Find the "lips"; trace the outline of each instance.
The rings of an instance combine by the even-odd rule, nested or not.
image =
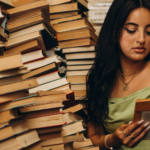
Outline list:
[[[139,53],[143,53],[146,49],[145,47],[135,47],[133,48],[135,52]]]

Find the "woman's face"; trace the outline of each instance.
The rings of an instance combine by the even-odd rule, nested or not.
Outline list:
[[[130,13],[126,21],[120,34],[120,41],[119,39],[121,51],[120,56],[122,58],[126,58],[131,60],[138,61],[142,60],[149,54],[150,50],[150,12],[148,9],[144,8],[137,8]]]

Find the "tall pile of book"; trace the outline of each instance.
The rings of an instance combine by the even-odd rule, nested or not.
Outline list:
[[[89,9],[88,18],[91,24],[92,22],[93,26],[96,31],[96,35],[99,35],[99,33],[105,18],[107,13],[110,6],[113,1],[114,0],[87,0],[89,1],[88,6]]]
[[[26,92],[25,90],[29,88],[32,88],[38,85],[38,83],[36,79],[21,80],[18,80],[18,76],[12,77],[12,78],[9,76],[13,75],[11,74],[16,75],[19,70],[18,68],[23,67],[23,56],[20,55],[22,54],[14,54],[16,55],[5,56],[1,56],[0,59],[0,90],[0,142],[0,149],[3,150],[17,150],[31,146],[36,143],[40,141],[36,130],[30,130],[30,128],[29,127],[25,125],[25,121],[23,120],[13,120],[20,117],[18,109],[15,106],[31,104],[35,103],[35,100],[31,102],[27,101],[26,102],[23,98],[24,103],[20,103],[22,102],[16,99],[26,96]],[[10,0],[0,0],[1,10],[1,15],[0,19],[1,23],[1,48],[1,52],[3,52],[5,44],[2,42],[5,42],[7,37],[5,33],[7,30],[6,24],[8,12],[7,13],[6,9],[11,8],[13,9],[13,6]],[[15,82],[16,79],[19,82]]]
[[[84,101],[80,101],[86,93],[86,75],[91,67],[94,61],[95,55],[95,46],[98,38],[95,33],[95,29],[93,27],[89,22],[85,14],[86,14],[88,10],[87,6],[88,2],[85,0],[57,0],[53,1],[47,0],[47,2],[50,6],[50,22],[52,26],[56,31],[56,35],[59,47],[61,50],[62,54],[65,54],[67,66],[67,74],[66,74],[68,83],[69,82],[71,82],[71,89],[74,91],[75,97],[77,104],[81,104],[82,103],[85,108],[85,103]]]
[[[66,108],[75,104],[73,92],[70,89],[70,85],[66,78],[60,78],[58,71],[58,66],[62,63],[58,59],[54,52],[53,47],[57,45],[57,41],[55,39],[55,32],[49,22],[49,5],[43,0],[34,1],[30,0],[26,1],[15,0],[14,3],[16,7],[7,10],[10,19],[8,21],[5,30],[9,32],[9,39],[1,41],[5,48],[4,55],[0,59],[0,132],[0,142],[1,140],[0,149],[3,150],[17,150],[21,149],[28,150],[40,150],[49,149],[49,147],[53,147],[53,149],[59,149],[59,148],[72,150],[73,148],[72,142],[77,141],[84,141],[84,135],[77,131],[70,133],[68,133],[69,127],[63,127],[63,125],[68,125],[76,123],[76,121],[82,122],[83,118],[73,113],[65,112],[61,111],[62,108]],[[71,133],[71,137],[67,136]]]

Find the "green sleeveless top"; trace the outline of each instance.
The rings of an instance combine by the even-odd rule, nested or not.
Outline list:
[[[122,98],[114,98],[109,100],[109,113],[107,118],[105,119],[104,126],[107,132],[111,134],[112,133],[122,124],[128,124],[130,120],[131,122],[133,119],[135,104],[136,99],[143,99],[150,98],[150,87],[146,87],[146,88],[140,90],[126,97]],[[129,148],[125,146],[123,146],[118,150],[150,150],[150,140],[143,140],[134,148]]]

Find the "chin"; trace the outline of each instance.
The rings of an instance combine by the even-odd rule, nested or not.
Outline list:
[[[135,61],[142,61],[147,57],[145,56],[138,56],[136,57],[129,58],[132,60]]]

